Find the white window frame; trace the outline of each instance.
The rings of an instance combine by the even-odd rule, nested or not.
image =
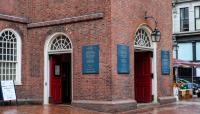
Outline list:
[[[22,43],[21,38],[17,32],[13,29],[9,28],[5,28],[7,29],[3,29],[0,33],[0,35],[6,31],[10,31],[11,32],[16,36],[17,44],[17,58],[16,62],[17,60],[16,67],[16,78],[14,82],[15,82],[15,85],[22,85],[21,78],[21,57],[22,53],[21,55],[22,51],[21,53],[22,49]]]
[[[200,28],[197,28],[197,24],[199,24],[196,22],[200,20],[200,6],[194,6],[194,12],[195,24],[195,28],[196,32],[198,30],[200,30]],[[197,15],[197,10],[198,10],[198,14]],[[198,9],[197,9],[197,8],[198,8]]]
[[[180,30],[181,32],[185,32],[190,30],[190,15],[189,15],[190,11],[189,10],[190,10],[189,7],[182,7],[182,8],[180,8]],[[188,22],[188,28],[184,28],[184,24],[186,24],[184,22]],[[184,14],[184,16],[182,16],[182,12],[181,11],[183,11]],[[187,14],[188,16],[187,18],[185,15]],[[186,11],[187,11],[187,12]],[[185,16],[185,17],[184,16]],[[186,29],[186,30],[185,30]],[[188,30],[187,29],[188,29]]]

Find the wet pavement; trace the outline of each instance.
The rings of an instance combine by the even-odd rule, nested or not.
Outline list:
[[[123,112],[125,113],[119,113],[122,114],[200,114],[200,98],[197,98],[193,99],[185,101],[180,101],[175,103],[159,106],[152,108],[141,109],[137,109],[133,111]]]
[[[105,114],[103,113],[93,111],[89,111],[84,109],[74,107],[63,105],[50,105],[46,106],[36,105],[23,105],[19,106],[0,106],[0,114]],[[137,109],[132,111],[129,111],[121,113],[116,113],[119,114],[200,114],[200,98],[196,98],[196,99],[189,100],[187,101],[183,101],[171,104],[160,106],[159,106],[152,108]]]
[[[65,105],[50,105],[46,106],[38,105],[23,105],[19,106],[1,106],[0,109],[0,114],[102,114],[97,112],[91,111],[90,111],[83,109],[69,106]]]

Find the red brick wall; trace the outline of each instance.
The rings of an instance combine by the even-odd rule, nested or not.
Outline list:
[[[7,15],[22,16],[27,16],[27,15],[26,11],[27,13],[28,0],[0,0],[0,13],[7,14]]]
[[[22,42],[27,45],[26,49],[28,50],[27,59],[28,63],[24,66],[27,68],[27,71],[22,71],[28,73],[25,77],[24,75],[25,81],[23,84],[24,89],[20,89],[21,93],[18,93],[21,98],[26,98],[43,99],[43,91],[44,69],[44,52],[43,52],[46,39],[48,36],[53,34],[56,32],[62,32],[67,34],[70,38],[72,42],[73,46],[73,94],[75,100],[109,100],[111,96],[110,87],[111,89],[110,72],[110,51],[108,50],[110,47],[109,42],[110,44],[110,37],[109,39],[110,34],[109,27],[109,16],[108,7],[109,2],[103,1],[100,2],[98,1],[83,3],[90,8],[90,10],[86,7],[83,8],[76,12],[71,12],[71,10],[75,10],[74,6],[79,6],[81,2],[74,2],[74,0],[72,4],[67,2],[63,3],[54,3],[61,6],[62,10],[51,9],[51,11],[44,9],[47,7],[43,7],[37,6],[35,10],[42,11],[39,13],[35,13],[38,15],[30,14],[33,20],[41,21],[55,19],[63,18],[69,16],[79,16],[83,14],[88,14],[96,12],[105,11],[105,19],[87,22],[76,23],[67,25],[63,25],[52,27],[36,28],[32,29],[28,29],[28,37],[26,42]],[[82,75],[82,45],[89,45],[92,44],[100,44],[100,74],[96,75]],[[43,5],[48,3],[42,3],[45,1],[33,1],[33,7],[36,2],[39,5]],[[52,8],[59,7],[49,3]],[[68,7],[64,8],[63,4]]]
[[[27,29],[27,25],[19,24],[0,20],[0,30],[9,27],[14,29],[19,32],[22,37],[22,85],[17,87],[17,93],[19,98],[36,99],[43,99],[44,65],[44,45],[48,36],[53,34],[56,32],[62,32],[68,35],[72,42],[73,46],[73,94],[74,100],[109,100],[134,99],[134,35],[139,25],[145,23],[149,25],[153,28],[155,24],[150,21],[144,21],[144,11],[148,11],[148,15],[152,15],[158,19],[158,27],[161,31],[162,35],[161,41],[158,45],[157,55],[158,85],[158,96],[166,96],[171,95],[172,91],[171,87],[172,75],[168,76],[161,76],[161,63],[160,57],[162,48],[167,49],[171,51],[171,1],[155,0],[148,0],[150,1],[143,0],[80,0],[55,0],[30,0],[26,3],[24,0],[16,1],[9,0],[9,5],[0,7],[0,13],[4,13],[12,15],[25,16],[29,17],[31,22],[45,21],[49,20],[60,19],[67,17],[78,16],[99,12],[104,12],[105,16],[103,19],[69,24],[66,24],[48,27],[34,28]],[[82,45],[99,44],[100,46],[100,74],[82,75]],[[130,46],[130,55],[131,71],[129,75],[122,75],[117,74],[117,52],[116,45],[122,43]],[[4,1],[0,0],[0,3]],[[22,3],[25,6],[21,6]],[[18,7],[15,9],[12,7]],[[26,12],[28,12],[26,16]]]
[[[108,28],[106,28],[106,20],[96,20],[98,21],[85,22],[74,24],[51,27],[44,28],[30,29],[28,34],[29,38],[32,42],[28,45],[31,45],[33,49],[32,50],[39,57],[40,61],[36,62],[41,64],[37,67],[41,68],[39,76],[37,79],[39,84],[43,84],[43,66],[44,66],[43,62],[44,60],[43,55],[44,45],[47,37],[57,32],[62,32],[68,35],[72,42],[73,46],[73,91],[74,99],[77,100],[107,100],[111,96],[110,91],[110,53],[107,49],[111,48],[110,47],[109,43],[110,41],[109,37],[108,39],[109,33]],[[85,45],[89,45],[92,44],[99,44],[100,46],[100,74],[83,75],[82,72],[82,46]],[[43,92],[43,89],[40,89],[41,93]],[[44,87],[42,86],[40,85],[40,87]],[[30,56],[32,56],[31,53]]]
[[[161,61],[160,57],[161,53],[161,49],[165,49],[170,51],[172,56],[171,41],[171,33],[172,35],[171,28],[172,30],[171,21],[171,1],[155,0],[149,0],[148,2],[145,0],[112,0],[111,5],[111,19],[112,25],[111,29],[112,53],[112,59],[111,57],[112,63],[112,80],[113,84],[112,87],[113,99],[130,99],[134,98],[134,42],[134,35],[139,25],[146,23],[148,25],[152,28],[154,28],[154,24],[152,20],[145,21],[144,16],[146,10],[148,13],[148,15],[150,15],[158,19],[158,27],[162,33],[162,37],[160,43],[158,43],[157,54],[157,58],[158,90],[158,96],[165,96],[172,95],[172,75],[168,76],[161,76]],[[126,44],[130,46],[130,53],[131,71],[129,75],[125,75],[117,74],[117,59],[116,61],[117,52],[116,45],[121,43]]]
[[[77,0],[32,0],[28,1],[28,5],[26,5],[24,1],[19,1],[19,3],[15,1],[9,0],[9,5],[1,7],[0,13],[4,13],[9,15],[20,16],[26,11],[22,9],[18,10],[21,7],[16,5],[22,3],[24,7],[28,7],[28,15],[31,22],[45,21],[49,20],[60,19],[73,16],[80,16],[85,14],[89,14],[99,12],[104,12],[105,14],[104,19],[85,22],[76,23],[65,25],[60,25],[56,26],[28,29],[26,24],[19,24],[0,20],[0,29],[7,28],[7,27],[12,28],[17,31],[20,31],[22,38],[22,85],[17,86],[17,95],[19,99],[43,99],[44,75],[44,45],[47,37],[57,32],[62,32],[68,35],[72,41],[73,47],[73,94],[75,100],[107,100],[111,99],[111,80],[110,52],[110,32],[109,28],[110,8],[110,2],[106,0],[89,0],[91,1],[85,0],[81,1]],[[100,44],[100,73],[96,75],[82,75],[82,45],[89,45],[92,44]],[[2,0],[0,2],[4,3],[4,1]],[[15,5],[17,9],[13,8]]]
[[[33,81],[29,81],[27,80],[29,76],[28,67],[29,64],[27,63],[30,61],[28,55],[29,57],[29,49],[26,47],[31,47],[27,45],[29,41],[28,42],[27,31],[26,25],[14,23],[15,22],[11,22],[0,20],[0,31],[6,28],[10,28],[14,29],[17,33],[19,33],[20,36],[22,41],[22,84],[24,85],[21,85],[17,86],[17,92],[18,98],[29,98],[36,97],[36,99],[39,94],[39,91],[31,91],[30,87],[31,88],[34,86],[32,85],[28,84],[32,82]],[[35,92],[34,93],[34,94],[31,93]]]
[[[70,0],[30,0],[29,5],[29,15],[32,22],[43,21],[51,20],[55,19],[59,19],[68,17],[77,16],[93,13],[100,12],[102,12],[106,10],[106,7],[103,6],[106,6],[108,4],[108,0]]]

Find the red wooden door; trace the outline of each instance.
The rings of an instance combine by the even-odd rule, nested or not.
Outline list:
[[[138,103],[147,103],[152,101],[152,85],[151,68],[151,56],[149,52],[139,52],[135,54],[135,98]]]
[[[53,55],[52,57],[51,55],[50,62],[50,90],[51,102],[56,104],[58,103],[62,103],[62,81],[61,70],[61,66],[59,61],[59,59],[60,61],[59,56]]]

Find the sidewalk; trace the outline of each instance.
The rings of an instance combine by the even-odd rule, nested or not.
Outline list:
[[[90,111],[83,109],[73,107],[64,105],[50,105],[46,106],[38,105],[23,105],[19,106],[0,106],[0,114],[101,114],[103,113],[93,112],[95,111]]]
[[[50,105],[46,106],[38,105],[23,105],[19,106],[0,106],[0,114],[106,114],[104,113],[97,112],[93,111],[90,111],[83,109],[69,106],[65,105]],[[131,111],[120,113],[116,113],[119,114],[200,114],[200,98],[196,98],[189,100],[185,101],[181,101],[176,103],[166,105],[158,106],[153,107],[149,108],[138,109]]]

